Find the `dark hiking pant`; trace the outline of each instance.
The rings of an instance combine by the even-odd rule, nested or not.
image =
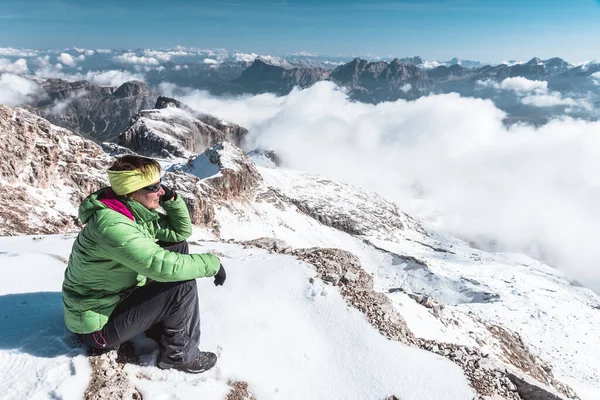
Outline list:
[[[110,316],[106,325],[99,331],[88,334],[78,335],[81,340],[90,347],[97,349],[108,349],[113,348],[131,339],[140,333],[145,332],[159,343],[160,351],[159,362],[164,365],[170,365],[174,366],[187,364],[196,358],[199,353],[198,347],[200,338],[200,323],[197,288],[195,280],[175,282],[151,282],[142,287],[134,289],[128,296],[122,299]],[[168,250],[185,254],[189,254],[188,242],[172,243],[158,242],[162,247]]]

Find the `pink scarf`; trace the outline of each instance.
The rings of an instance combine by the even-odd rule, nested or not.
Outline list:
[[[99,201],[106,205],[109,208],[122,214],[126,216],[133,221],[135,221],[134,217],[130,211],[115,195],[111,188],[105,191],[105,198],[99,199]]]

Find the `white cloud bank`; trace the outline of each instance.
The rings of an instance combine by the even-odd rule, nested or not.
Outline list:
[[[43,93],[42,88],[34,82],[20,76],[8,73],[0,74],[0,104],[3,104],[11,106],[15,106],[25,104],[31,102],[32,98]]]
[[[63,73],[61,64],[53,65],[49,63],[50,56],[38,57],[36,61],[38,68],[35,72],[36,76],[44,78],[56,78],[71,81],[84,80],[104,86],[119,86],[128,81],[134,80],[145,81],[145,76],[140,73],[133,73],[128,71],[118,70],[94,71],[88,71],[84,74],[82,73]]]
[[[17,48],[8,47],[6,48],[0,48],[0,56],[24,57],[33,57],[37,55],[38,54],[38,50],[25,49],[21,49]]]
[[[129,52],[124,54],[113,57],[116,61],[127,64],[155,65],[160,65],[159,61],[155,57],[138,56],[134,53]]]
[[[17,74],[28,74],[29,70],[27,65],[27,61],[22,58],[13,62],[7,59],[0,59],[0,73],[5,72]]]
[[[550,91],[548,87],[548,82],[544,81],[532,80],[522,77],[511,77],[505,79],[499,83],[491,79],[477,81],[478,86],[493,88],[499,90],[513,91],[518,96],[523,104],[539,107],[545,107],[566,106],[566,112],[570,112],[582,109],[591,111],[592,107],[586,99],[575,99],[568,97],[564,97],[560,92],[554,91]]]
[[[238,123],[250,129],[249,148],[259,146],[277,151],[290,168],[314,172],[373,190],[396,202],[404,210],[426,220],[432,225],[464,238],[491,245],[496,249],[525,252],[561,268],[580,281],[600,292],[600,271],[597,267],[600,249],[596,242],[600,234],[600,155],[600,122],[587,122],[568,118],[558,119],[538,128],[521,124],[506,127],[503,122],[505,114],[490,101],[449,94],[424,97],[410,103],[402,100],[374,105],[352,102],[330,82],[319,82],[311,88],[280,97],[268,94],[227,99],[211,97],[205,92],[178,89],[171,85],[162,85],[163,93],[173,96],[198,109]]]

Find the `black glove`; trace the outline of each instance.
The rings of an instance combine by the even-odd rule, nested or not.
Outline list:
[[[161,184],[161,188],[163,189],[164,193],[160,198],[160,202],[164,202],[170,200],[175,197],[175,192],[171,189],[163,184]]]
[[[225,270],[222,265],[223,264],[220,264],[220,268],[214,277],[214,282],[215,286],[222,286],[226,279],[226,274]]]

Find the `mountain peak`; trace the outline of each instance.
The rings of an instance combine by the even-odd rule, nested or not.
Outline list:
[[[114,96],[117,97],[122,98],[149,95],[149,90],[145,83],[137,80],[133,80],[124,83],[114,92]]]
[[[527,65],[542,65],[543,63],[543,62],[540,58],[536,57],[534,57],[526,63],[524,64]]]
[[[268,65],[279,67],[286,69],[291,69],[298,68],[298,66],[292,63],[285,59],[277,57],[271,56],[266,56],[260,55],[254,60]]]

